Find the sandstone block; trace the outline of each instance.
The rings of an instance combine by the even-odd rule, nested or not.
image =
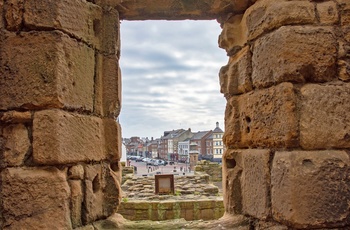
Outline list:
[[[6,123],[31,123],[32,121],[32,116],[31,112],[24,112],[12,111],[8,111],[1,114],[0,112],[0,121]]]
[[[342,84],[330,84],[324,85],[308,84],[301,88],[301,93],[302,97],[300,115],[300,136],[301,146],[305,149],[317,149],[340,148],[350,148],[350,115],[348,111],[350,111],[350,84],[344,83]]]
[[[100,163],[102,164],[88,165],[85,166],[85,196],[83,218],[83,222],[84,224],[93,222],[94,221],[111,215],[116,212],[119,205],[121,201],[121,193],[120,182],[116,175],[107,163]]]
[[[5,2],[4,11],[4,16],[6,24],[6,29],[10,31],[18,31],[22,25],[23,19],[24,0],[8,0]],[[0,19],[0,20],[4,20],[2,19]]]
[[[70,167],[68,171],[68,178],[71,179],[76,180],[80,180],[84,179],[84,167],[81,165],[77,165]]]
[[[105,217],[103,213],[103,173],[102,166],[99,164],[95,165],[86,165],[85,168],[85,195],[84,193],[85,198],[84,205],[83,220],[83,224],[91,223],[94,221]]]
[[[109,55],[115,55],[119,60],[120,54],[120,25],[119,14],[117,10],[111,7],[103,7],[101,22],[99,22],[99,25],[96,30],[100,41],[101,46],[100,48],[103,52],[104,54]]]
[[[225,112],[225,132],[223,136],[223,141],[225,145],[229,148],[237,146],[240,144],[241,140],[240,126],[239,119],[239,114],[238,97],[233,97],[228,100],[227,101]]]
[[[336,63],[337,49],[337,45],[336,40],[331,28],[323,27],[293,26],[283,27],[257,40],[254,47],[252,60],[253,60],[252,68],[253,68],[252,76],[253,86],[257,88],[267,87],[282,82],[324,82],[334,80],[337,75]]]
[[[12,124],[14,125],[4,126],[0,132],[0,140],[2,139],[0,148],[2,151],[2,156],[0,160],[0,167],[15,166],[20,166],[24,164],[24,161],[31,145],[29,138],[29,134],[27,128],[22,124]]]
[[[350,80],[350,62],[347,62],[343,60],[339,60],[338,62],[339,74],[339,80],[341,80],[345,82],[349,82]]]
[[[22,33],[19,35],[9,34],[6,38],[2,45],[3,48],[0,54],[0,71],[2,75],[0,82],[2,89],[0,93],[0,109],[21,108],[30,109],[40,107],[54,107],[59,108],[64,107],[88,110],[92,110],[93,104],[94,82],[94,51],[88,47],[72,39],[58,31],[42,32],[34,32]]]
[[[242,50],[238,53],[230,58],[228,65],[222,68],[219,75],[220,81],[221,91],[227,98],[233,95],[240,94],[248,92],[252,90],[251,74],[252,70],[251,65],[251,54],[249,50],[249,45]]]
[[[81,180],[69,180],[69,183],[71,191],[71,215],[72,227],[74,228],[78,227],[82,225],[82,215],[81,210],[82,212],[83,195],[82,182]]]
[[[344,151],[336,151],[328,150],[326,151],[312,151],[276,152],[274,158],[272,167],[271,180],[272,190],[271,194],[272,198],[272,213],[274,219],[293,228],[329,228],[340,227],[349,225],[350,219],[349,205],[350,201],[350,185],[347,178],[350,176],[350,164],[349,155]]]
[[[102,15],[102,9],[98,6],[90,2],[78,0],[30,0],[24,2],[24,26],[34,30],[43,28],[60,30],[86,42],[96,47],[99,47],[99,41],[95,30],[98,28]]]
[[[341,25],[345,40],[349,43],[350,41],[350,25],[349,27],[350,21],[350,5],[348,1],[344,0],[339,0],[337,1],[339,5],[340,13]]]
[[[244,47],[247,42],[247,37],[246,28],[244,24],[242,23],[242,19],[243,15],[237,15],[232,17],[223,24],[223,29],[219,37],[219,47],[225,49],[229,57],[230,56],[235,54],[243,47]]]
[[[105,159],[104,143],[103,136],[103,123],[101,119],[95,117],[70,113],[58,110],[43,110],[45,111],[36,112],[34,116],[33,129],[33,162],[41,164],[63,164],[81,162],[99,161]]]
[[[249,8],[247,10],[244,15],[243,21],[247,27],[248,39],[252,41],[264,33],[271,31],[285,25],[307,24],[311,24],[316,23],[316,16],[313,3],[306,1],[293,1],[283,0],[279,1],[271,0],[265,0],[261,1],[258,1]]]
[[[7,168],[1,172],[1,176],[2,184],[1,193],[3,209],[4,224],[3,229],[32,229],[72,229],[70,218],[70,208],[69,204],[70,190],[66,178],[65,173],[53,167],[47,168]]]
[[[270,199],[269,195],[270,189],[270,169],[269,165],[270,155],[270,151],[268,150],[248,149],[250,150],[243,150],[242,153],[243,166],[242,181],[242,193],[243,213],[261,220],[262,219],[267,219],[269,215],[270,211]]]
[[[223,158],[223,194],[225,209],[225,214],[232,214],[236,215],[238,214],[242,214],[242,191],[241,180],[243,168],[242,167],[243,162],[242,161],[242,154],[243,156],[242,150],[237,150],[229,149],[224,152]]]
[[[279,85],[268,89],[259,90],[242,95],[232,100],[237,100],[234,111],[230,114],[226,114],[226,120],[225,135],[224,139],[227,146],[246,147],[294,147],[298,146],[298,124],[296,110],[296,96],[294,92],[293,85],[290,83],[283,83]],[[226,124],[229,122],[234,124]]]
[[[317,12],[319,16],[320,23],[327,25],[327,24],[329,25],[337,23],[339,21],[339,17],[338,12],[337,5],[335,2],[331,1],[326,1],[328,2],[324,2],[317,4]]]
[[[4,14],[3,16],[4,12],[4,0],[0,0],[0,29],[3,29],[5,27],[4,22]]]
[[[103,116],[113,118],[118,117],[121,109],[121,72],[115,55],[108,56],[98,55],[97,60],[97,73],[95,103],[95,111]]]
[[[104,128],[105,146],[106,150],[106,155],[110,160],[119,161],[122,153],[121,146],[122,141],[121,140],[122,136],[121,135],[121,128],[120,124],[113,119],[105,119],[103,120]]]

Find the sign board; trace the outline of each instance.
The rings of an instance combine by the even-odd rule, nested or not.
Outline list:
[[[155,175],[155,194],[174,194],[174,175],[172,174],[163,174],[159,175]]]

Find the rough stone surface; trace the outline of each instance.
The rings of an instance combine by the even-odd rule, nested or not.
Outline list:
[[[43,110],[45,111],[36,112],[34,116],[33,129],[33,162],[41,164],[61,164],[74,163],[84,161],[99,161],[105,159],[105,152],[103,146],[103,123],[101,119],[95,117],[70,113],[57,110]]]
[[[169,20],[174,19],[178,20],[191,19],[199,19],[204,20],[215,19],[228,13],[244,11],[252,2],[248,0],[203,0],[199,1],[177,0],[149,0],[146,8],[143,0],[135,0],[111,1],[109,0],[108,2],[117,6],[121,19],[132,20],[161,19],[165,19]]]
[[[243,15],[235,15],[230,18],[226,21],[225,22],[222,27],[223,27],[222,31],[219,37],[219,47],[225,49],[228,55],[230,56],[235,54],[236,53],[246,45],[247,41],[247,36],[246,27],[242,21],[242,19]]]
[[[82,210],[83,196],[82,181],[80,180],[69,180],[68,184],[69,183],[71,191],[71,205],[70,207],[72,227],[74,228],[78,227],[82,225]]]
[[[342,60],[340,60],[338,61],[339,75],[339,80],[341,80],[345,82],[349,82],[350,80],[350,62]]]
[[[110,167],[110,166],[105,163],[100,163],[102,164],[88,165],[85,166],[85,181],[84,179],[85,195],[84,193],[85,200],[83,210],[84,208],[83,216],[82,216],[84,224],[90,223],[98,219],[105,218],[116,212],[119,204],[121,200],[121,194],[120,181],[119,179]]]
[[[285,25],[296,25],[309,24],[316,23],[316,16],[313,3],[308,1],[294,1],[282,0],[278,1],[274,0],[260,0],[251,7],[245,12],[243,20],[245,25],[247,26],[248,39],[251,40],[255,39],[262,34],[273,30]],[[272,54],[269,51],[268,54]]]
[[[21,28],[23,19],[23,9],[24,1],[22,0],[7,0],[5,3],[4,10],[5,10],[4,14],[6,25],[6,29],[12,31],[17,31]]]
[[[232,106],[225,108],[232,112],[226,114],[226,124],[224,138],[225,146],[250,147],[291,147],[298,146],[298,124],[296,112],[296,97],[292,83],[283,83],[279,85],[268,89],[255,91],[250,93],[244,94],[236,98],[232,98],[228,103]]]
[[[105,119],[103,120],[104,128],[104,133],[105,143],[104,143],[106,150],[106,157],[111,160],[115,161],[119,161],[121,157],[122,151],[121,147],[122,143],[121,138],[122,140],[121,132],[121,128],[119,123],[118,123],[113,119]]]
[[[5,27],[4,22],[3,11],[4,13],[4,0],[0,0],[0,28],[1,30]]]
[[[0,160],[0,167],[13,166],[19,166],[23,165],[25,159],[31,145],[27,128],[22,124],[15,124],[13,125],[5,126],[1,131],[0,127],[0,143],[2,143],[0,146],[0,151],[2,152],[2,156]]]
[[[103,214],[103,206],[102,208],[103,201],[103,190],[102,192],[103,184],[103,175],[102,166],[99,164],[95,165],[85,165],[85,181],[84,179],[85,187],[85,192],[84,197],[85,197],[83,217],[83,223],[85,224],[93,222],[95,220],[100,219],[105,217]]]
[[[71,179],[76,180],[80,180],[84,179],[84,167],[81,165],[77,165],[70,167],[68,171],[68,178]]]
[[[0,121],[6,123],[31,123],[32,121],[32,116],[31,112],[25,112],[11,111],[7,111],[9,112],[0,113]]]
[[[251,53],[249,50],[249,46],[247,46],[238,53],[230,58],[228,65],[222,67],[219,75],[220,79],[221,93],[223,93],[227,99],[230,96],[248,92],[252,90],[251,71],[252,73],[251,64]]]
[[[350,184],[347,182],[350,175],[350,165],[349,154],[344,151],[330,151],[312,151],[276,152],[274,158],[272,167],[271,180],[272,189],[271,193],[272,199],[272,213],[274,219],[295,228],[303,228],[340,227],[349,225],[350,221],[349,202],[350,204]]]
[[[341,148],[350,148],[350,84],[346,83],[341,84],[328,84],[324,85],[308,84],[301,88],[301,100],[300,123],[300,138],[301,146],[305,149],[318,149]]]
[[[0,79],[0,109],[21,108],[54,107],[59,108],[64,106],[72,108],[81,109],[92,110],[93,102],[94,66],[94,54],[93,50],[82,44],[57,31],[45,32],[35,32],[21,33],[19,37],[10,33],[2,44],[2,49],[0,53],[0,72],[2,76]]]
[[[1,179],[2,183],[1,192],[1,197],[3,209],[2,212],[4,219],[4,224],[3,229],[26,229],[30,230],[39,229],[71,229],[70,212],[69,202],[70,190],[66,179],[65,172],[60,171],[56,168],[51,167],[42,169],[36,168],[7,168],[1,172]]]
[[[253,70],[252,76],[253,86],[257,88],[267,87],[282,82],[322,82],[334,80],[337,72],[336,65],[337,44],[331,28],[317,27],[310,27],[290,26],[288,27],[283,27],[261,38],[255,43],[252,60]]]
[[[97,62],[97,80],[95,92],[96,96],[95,101],[96,99],[95,108],[96,112],[106,117],[114,118],[118,116],[120,112],[121,108],[121,74],[118,63],[115,58],[115,56],[108,56],[98,55]]]
[[[54,29],[62,31],[95,46],[99,47],[99,41],[95,30],[99,27],[102,14],[102,11],[100,7],[87,1],[75,0],[28,0],[24,2],[24,26],[33,29]]]
[[[318,4],[317,5],[317,12],[319,17],[320,23],[325,24],[325,25],[338,23],[339,19],[339,16],[336,3],[332,1],[325,1],[327,2],[322,2]]]
[[[242,155],[243,155],[242,150],[237,150],[229,149],[224,152],[223,158],[223,194],[225,206],[225,214],[237,215],[242,214],[242,189],[241,180],[243,168]]]
[[[244,150],[242,154],[243,163],[242,184],[242,193],[243,213],[261,220],[267,219],[270,213],[270,199],[269,195],[270,187],[270,169],[269,165],[270,157],[270,150],[263,150],[253,149],[251,150]]]
[[[340,10],[340,16],[341,20],[340,20],[344,37],[347,42],[350,42],[350,5],[348,1],[346,0],[337,0]]]

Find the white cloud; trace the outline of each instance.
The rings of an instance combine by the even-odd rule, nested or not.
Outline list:
[[[219,24],[214,21],[150,21],[134,22],[122,21],[121,28],[122,55],[120,63],[122,68],[123,94],[122,112],[120,116],[120,121],[123,131],[123,137],[137,136],[146,137],[160,137],[166,129],[190,128],[194,131],[198,131],[214,129],[216,120],[220,122],[220,126],[223,130],[224,111],[226,101],[220,93],[218,76],[219,68],[227,63],[227,58],[224,51],[217,47],[217,38],[221,31]]]

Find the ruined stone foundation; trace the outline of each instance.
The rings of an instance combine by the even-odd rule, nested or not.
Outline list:
[[[177,19],[217,19],[222,27],[218,45],[227,51],[229,60],[219,73],[221,93],[227,98],[224,141],[227,149],[223,161],[223,180],[225,215],[216,226],[228,226],[233,229],[350,229],[350,57],[350,0],[146,0],[101,0],[0,0],[0,213],[0,229],[72,229],[89,225],[112,216],[117,210],[121,195],[120,182],[121,169],[120,162],[121,128],[117,121],[121,106],[121,76],[118,63],[120,54],[119,33],[119,20]],[[212,225],[205,223],[202,227],[207,228]],[[118,217],[110,220],[118,223]]]

